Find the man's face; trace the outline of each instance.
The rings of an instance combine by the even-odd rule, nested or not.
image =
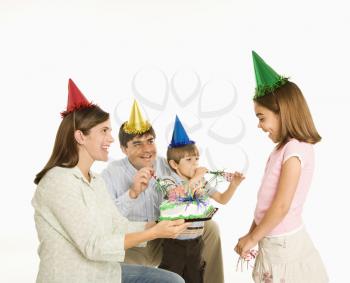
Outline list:
[[[126,147],[122,146],[121,148],[123,152],[128,158],[131,164],[138,170],[144,167],[152,167],[153,163],[156,158],[157,151],[155,143],[155,138],[150,133],[145,135],[139,136],[134,137],[132,140],[128,141]]]

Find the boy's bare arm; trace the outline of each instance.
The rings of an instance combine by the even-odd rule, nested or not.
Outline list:
[[[217,202],[221,204],[226,204],[232,197],[236,190],[238,186],[245,178],[242,173],[236,172],[230,175],[231,179],[230,183],[228,187],[223,193],[219,192],[217,192],[213,193],[210,197],[214,199]]]

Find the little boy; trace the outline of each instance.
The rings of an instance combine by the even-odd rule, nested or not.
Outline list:
[[[186,189],[196,193],[199,196],[205,194],[212,198],[219,203],[225,204],[230,200],[238,186],[244,178],[242,174],[237,172],[229,175],[230,183],[225,192],[221,193],[217,191],[204,180],[204,174],[208,172],[206,168],[198,166],[199,152],[194,142],[189,139],[178,117],[176,117],[172,140],[167,151],[167,160],[174,173],[171,177],[172,181],[179,185],[183,185]],[[203,240],[201,236],[203,231],[204,222],[200,221],[198,222],[193,222],[186,232],[180,235],[175,239],[164,239],[163,244],[163,257],[159,267],[176,273],[183,277],[186,283],[202,283],[205,266],[205,263],[202,258],[202,252]]]

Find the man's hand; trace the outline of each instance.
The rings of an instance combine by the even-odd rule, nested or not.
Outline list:
[[[134,177],[133,181],[133,185],[130,187],[129,192],[129,196],[134,199],[138,197],[140,193],[146,190],[148,186],[148,183],[153,174],[154,171],[153,168],[149,167],[144,167],[138,171]]]

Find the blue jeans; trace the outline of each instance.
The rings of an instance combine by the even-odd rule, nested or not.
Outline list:
[[[122,275],[122,283],[185,283],[184,279],[175,273],[165,270],[152,267],[149,267],[138,265],[127,264],[121,263]]]

